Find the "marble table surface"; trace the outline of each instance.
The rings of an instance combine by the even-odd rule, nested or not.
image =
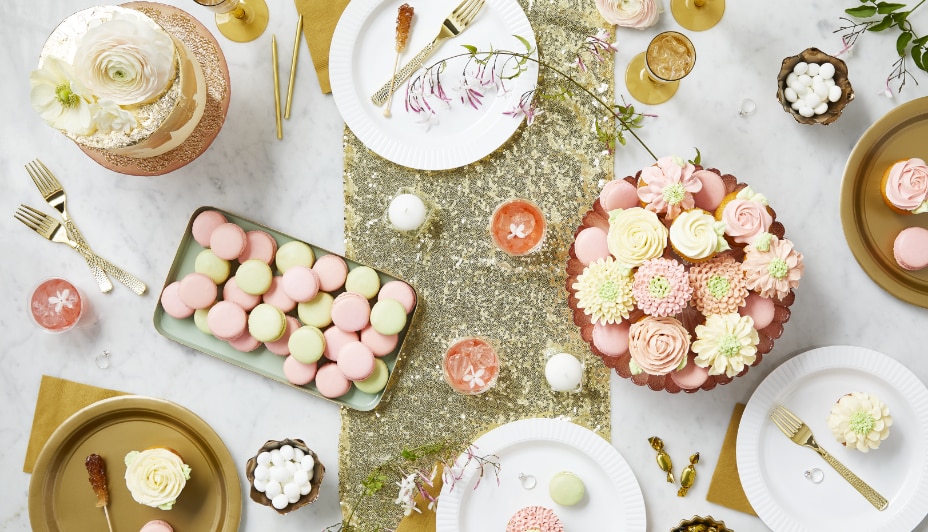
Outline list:
[[[0,99],[6,103],[0,143],[0,174],[3,178],[0,248],[7,249],[0,272],[0,291],[8,300],[0,309],[0,469],[9,484],[0,500],[0,530],[28,530],[28,475],[21,470],[42,374],[174,401],[196,412],[220,434],[238,465],[245,498],[241,530],[319,530],[340,520],[337,490],[339,408],[175,343],[159,335],[151,322],[158,295],[191,212],[202,205],[216,205],[339,253],[343,251],[342,121],[331,95],[322,95],[305,46],[302,50],[291,119],[285,122],[283,141],[275,140],[269,36],[274,32],[280,44],[282,78],[286,80],[297,14],[290,0],[269,0],[271,19],[268,32],[255,42],[240,45],[218,37],[232,73],[232,99],[225,125],[209,151],[188,166],[161,177],[128,177],[100,167],[63,136],[45,125],[30,107],[28,77],[46,37],[59,21],[78,9],[94,5],[91,0],[6,1],[2,37]],[[813,45],[832,54],[842,47],[836,30],[844,3],[817,0],[785,3],[729,1],[723,22],[707,32],[688,32],[698,51],[698,65],[669,103],[644,109],[657,115],[640,134],[657,154],[693,156],[697,146],[705,163],[735,175],[766,195],[806,260],[805,274],[785,333],[761,365],[730,384],[708,393],[670,395],[640,388],[612,375],[612,442],[631,465],[644,493],[649,531],[668,530],[682,518],[710,514],[740,531],[766,529],[761,520],[704,500],[734,404],[747,401],[761,380],[781,363],[805,349],[846,343],[876,349],[905,364],[924,382],[928,382],[928,310],[899,301],[874,283],[857,264],[844,238],[839,212],[839,191],[845,163],[858,138],[874,122],[897,105],[926,94],[928,76],[917,71],[899,96],[880,95],[895,56],[895,34],[866,34],[847,60],[856,97],[836,123],[828,127],[799,126],[776,102],[776,76],[782,59]],[[100,294],[79,255],[34,236],[11,217],[19,203],[45,207],[22,166],[35,157],[43,159],[66,185],[71,212],[94,249],[147,282],[152,291],[140,298],[119,284],[110,294]],[[248,500],[244,463],[265,440],[299,436],[318,453],[328,471],[318,502],[286,518]],[[88,297],[96,318],[95,324],[57,336],[37,331],[25,311],[30,289],[49,275],[70,278]],[[659,434],[677,454],[700,450],[699,476],[688,497],[678,498],[663,480],[646,439]],[[680,29],[667,11],[655,28],[617,31],[616,93],[625,95],[624,68],[659,30]],[[631,143],[616,154],[616,174],[628,175],[651,162],[646,152]],[[165,0],[188,11],[214,30],[213,15],[189,0]],[[104,350],[111,352],[111,367],[100,370],[93,361]],[[750,116],[738,116],[742,100],[752,99],[758,108]],[[593,0],[584,0],[585,9],[595,9]]]

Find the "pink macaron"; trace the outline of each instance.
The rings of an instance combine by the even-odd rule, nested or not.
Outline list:
[[[317,295],[320,288],[320,279],[318,274],[312,269],[305,266],[296,265],[290,268],[283,274],[282,287],[285,293],[292,299],[297,302],[304,302],[309,301]]]
[[[283,364],[283,372],[286,379],[293,384],[301,386],[312,382],[316,376],[318,367],[316,362],[308,364],[301,362],[292,356],[287,356]]]
[[[227,342],[232,348],[238,351],[247,353],[254,351],[264,343],[256,339],[246,330],[243,334],[236,338]]]
[[[357,381],[365,379],[372,374],[375,366],[375,358],[371,349],[361,342],[350,342],[342,348],[338,355],[337,365],[348,380]]]
[[[184,319],[190,317],[196,310],[184,303],[179,296],[180,281],[174,281],[166,286],[163,291],[160,300],[162,307],[167,314],[172,317],[178,319]]]
[[[218,294],[218,287],[214,281],[206,275],[201,273],[193,272],[184,276],[180,281],[178,292],[181,300],[186,306],[195,309],[208,308],[215,302]]]
[[[894,258],[900,267],[907,270],[913,271],[922,269],[928,266],[928,229],[920,227],[908,227],[900,232],[894,240],[893,251]]]
[[[319,277],[320,290],[331,292],[338,290],[344,285],[348,272],[348,268],[345,260],[338,256],[329,254],[319,257],[312,267]]]
[[[711,213],[715,211],[721,203],[727,194],[724,182],[718,174],[706,170],[694,172],[694,176],[702,182],[702,188],[694,194],[695,206]]]
[[[366,345],[372,351],[375,356],[380,357],[390,354],[396,347],[398,343],[398,334],[390,335],[384,335],[376,331],[371,325],[361,331],[360,337],[360,341]]]
[[[365,297],[359,294],[351,292],[344,292],[336,297],[332,304],[331,312],[331,316],[333,324],[340,329],[350,332],[360,331],[370,323],[370,317],[371,309],[370,304]]]
[[[290,312],[296,308],[297,302],[287,295],[286,291],[282,288],[282,276],[274,276],[271,280],[270,288],[262,296],[264,302],[274,306],[286,313]]]
[[[617,324],[607,324],[595,323],[593,327],[592,338],[594,346],[606,356],[619,356],[628,352],[629,346],[629,331],[630,327],[627,320]]]
[[[213,335],[222,340],[229,341],[239,337],[247,330],[247,315],[245,311],[241,306],[229,301],[220,301],[209,309],[207,316],[207,325]]]
[[[352,383],[346,377],[336,363],[329,363],[318,368],[315,378],[315,385],[322,396],[329,398],[336,398],[345,395],[351,388]]]
[[[210,247],[215,255],[220,258],[227,260],[234,260],[239,258],[242,254],[246,245],[246,237],[245,232],[239,225],[228,222],[215,227],[210,236]]]
[[[226,217],[220,212],[213,210],[204,210],[195,217],[191,227],[191,233],[195,241],[204,247],[210,247],[210,237],[214,229],[222,224],[227,223]]]
[[[278,339],[272,342],[265,342],[265,347],[271,352],[280,356],[285,356],[290,354],[289,343],[289,339],[294,331],[301,327],[301,324],[298,319],[292,316],[286,316],[286,328],[284,334]]]
[[[138,532],[173,532],[173,528],[170,524],[165,521],[161,520],[153,520],[146,523]]]
[[[575,254],[582,264],[587,265],[599,259],[609,257],[610,253],[608,247],[606,231],[598,227],[588,227],[579,232],[575,238],[574,247]]]
[[[625,209],[638,206],[639,200],[636,187],[623,179],[616,179],[606,183],[603,188],[599,197],[602,208],[607,212],[617,209]]]
[[[743,316],[750,316],[753,320],[755,329],[760,330],[765,328],[773,322],[775,315],[775,306],[772,299],[762,297],[752,291],[748,295],[745,301],[745,305],[739,308],[738,313]]]
[[[698,388],[708,380],[708,368],[698,366],[694,361],[695,355],[690,355],[687,363],[682,370],[670,372],[670,378],[680,387],[687,390],[692,390]]]
[[[276,241],[273,236],[264,231],[258,230],[253,230],[245,233],[245,246],[237,260],[242,263],[250,259],[257,259],[269,264],[273,261],[278,246]]]
[[[224,283],[222,291],[223,300],[231,301],[237,304],[247,311],[251,310],[259,304],[262,300],[262,296],[249,294],[243,291],[236,283],[234,277],[232,277]]]
[[[359,341],[359,334],[356,332],[345,331],[334,326],[326,328],[323,332],[325,340],[324,356],[331,361],[337,361],[338,354],[344,346],[350,343]]]
[[[413,288],[408,284],[399,280],[394,280],[383,284],[378,294],[378,300],[385,299],[395,299],[401,303],[408,313],[412,311],[416,304],[416,294]]]

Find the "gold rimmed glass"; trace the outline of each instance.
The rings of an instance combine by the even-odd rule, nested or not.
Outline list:
[[[725,10],[725,0],[671,0],[670,5],[672,14],[674,18],[682,27],[692,31],[703,31],[713,27],[721,20]]]
[[[216,13],[215,18],[219,30],[226,38],[238,42],[247,42],[257,39],[266,29],[269,17],[268,7],[265,0],[193,0],[198,4],[206,7]]]
[[[640,102],[653,105],[666,102],[674,95],[678,88],[680,80],[689,74],[695,65],[696,55],[695,48],[689,38],[679,32],[669,31],[658,34],[652,39],[646,51],[634,56],[626,70],[626,85],[631,95]]]

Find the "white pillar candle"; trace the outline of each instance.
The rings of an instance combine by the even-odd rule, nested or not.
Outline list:
[[[427,210],[425,203],[415,194],[407,193],[396,196],[392,201],[388,210],[388,216],[391,224],[397,229],[403,231],[410,231],[418,229],[424,222],[426,218]]]

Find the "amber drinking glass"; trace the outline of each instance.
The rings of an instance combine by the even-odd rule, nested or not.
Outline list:
[[[716,25],[721,19],[724,13],[725,7],[725,0],[671,0],[670,5],[672,14],[674,18],[682,27],[692,31],[701,31],[706,30]]]
[[[206,7],[216,13],[215,18],[219,31],[230,40],[238,42],[248,42],[256,39],[263,33],[267,26],[269,17],[269,12],[265,0],[193,0],[198,4]]]
[[[670,99],[678,89],[680,80],[689,74],[695,65],[696,55],[695,49],[689,38],[679,32],[669,31],[657,35],[651,40],[646,51],[635,56],[631,61],[626,71],[626,85],[631,95],[640,102],[653,105],[663,103]]]

